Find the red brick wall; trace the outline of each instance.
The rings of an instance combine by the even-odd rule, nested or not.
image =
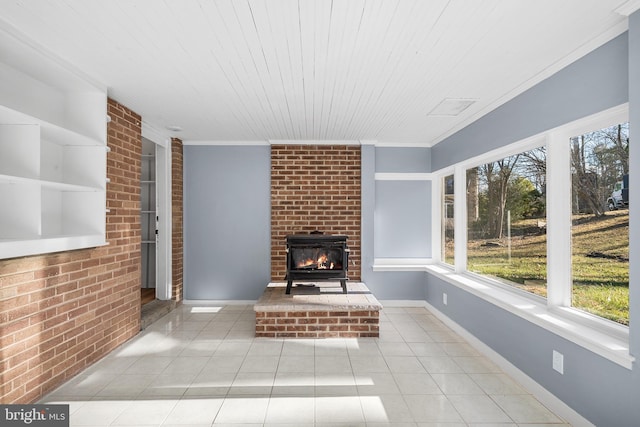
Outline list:
[[[180,302],[183,298],[183,145],[181,140],[173,138],[171,150],[172,150],[172,299]]]
[[[271,279],[275,281],[283,281],[286,271],[286,262],[285,239],[288,234],[306,233],[317,230],[329,234],[343,234],[348,236],[349,256],[349,280],[360,280],[361,216],[361,151],[359,146],[333,145],[271,145]]]
[[[138,333],[140,323],[140,253],[141,237],[140,214],[141,134],[141,117],[115,101],[108,100],[108,113],[112,119],[108,126],[108,146],[112,149],[107,155],[107,209],[106,238],[110,245],[98,248],[19,258],[0,261],[0,403],[28,403],[36,400]]]
[[[352,311],[345,311],[256,311],[256,337],[287,338],[321,338],[344,337],[352,338],[369,337],[379,337],[379,310],[362,310]]]

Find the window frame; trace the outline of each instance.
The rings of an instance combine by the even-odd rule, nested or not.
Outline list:
[[[629,327],[584,311],[571,306],[572,289],[571,178],[569,138],[615,124],[629,121],[629,109],[626,103],[574,121],[463,161],[435,172],[433,182],[441,187],[445,176],[454,174],[454,205],[455,265],[451,266],[438,257],[428,271],[448,282],[529,320],[603,356],[629,369],[635,359],[629,353]],[[547,182],[560,183],[560,185],[549,185],[546,190],[547,234],[547,299],[502,283],[489,277],[467,271],[467,235],[466,196],[466,174],[467,169],[527,151],[545,145],[547,152]],[[437,212],[435,225],[439,229],[434,235],[442,235],[441,213]],[[440,195],[436,207],[443,204],[444,190],[438,187],[433,193]]]
[[[439,247],[439,261],[449,266],[455,265],[455,236],[454,239],[454,264],[448,263],[445,261],[446,255],[446,232],[447,206],[446,197],[447,199],[445,179],[450,176],[454,179],[454,192],[452,196],[455,201],[455,181],[454,170],[450,170],[450,172],[442,175],[437,178],[440,180],[440,193],[437,202],[439,205],[439,209],[438,214],[440,218],[440,239],[438,245],[433,247]],[[451,206],[451,210],[453,211],[453,219],[455,220],[455,202]],[[455,234],[455,222],[454,223],[454,236]]]

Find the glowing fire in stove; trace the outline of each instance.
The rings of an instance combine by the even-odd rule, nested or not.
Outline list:
[[[329,261],[327,254],[323,254],[318,257],[317,261],[311,258],[308,258],[302,261],[297,264],[297,268],[304,268],[313,267],[317,269],[334,269],[334,263]]]

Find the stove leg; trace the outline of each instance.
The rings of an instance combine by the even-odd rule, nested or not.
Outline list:
[[[291,293],[292,283],[293,281],[291,280],[289,280],[287,281],[286,294],[290,294]]]
[[[347,294],[347,288],[346,279],[341,279],[340,281],[343,292],[343,294]]]

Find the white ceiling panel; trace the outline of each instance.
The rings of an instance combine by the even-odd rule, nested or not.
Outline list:
[[[625,0],[150,0],[4,0],[0,5],[0,25],[31,40],[109,88],[109,95],[143,116],[145,121],[161,129],[177,125],[184,130],[174,135],[186,141],[372,140],[390,144],[431,146],[626,29],[626,17],[615,12]],[[443,99],[471,99],[477,101],[457,116],[427,116]]]

